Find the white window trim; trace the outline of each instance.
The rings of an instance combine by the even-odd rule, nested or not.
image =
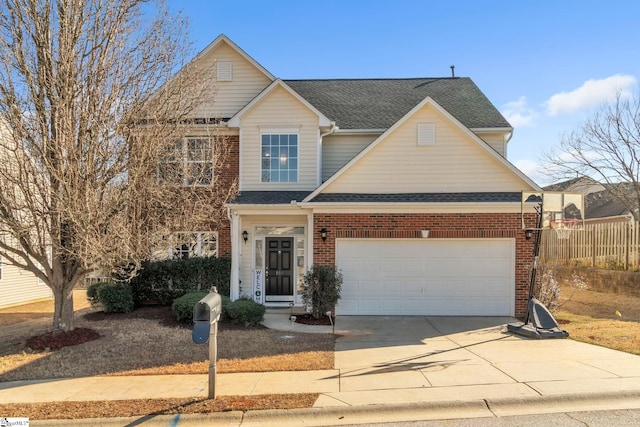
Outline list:
[[[436,127],[434,123],[419,123],[417,126],[417,146],[435,146],[435,129]]]
[[[189,177],[185,176],[182,178],[182,182],[176,184],[186,187],[192,186],[199,187],[211,187],[215,177],[215,139],[208,136],[186,136],[181,139],[181,157],[175,156],[180,160],[172,161],[163,161],[163,163],[175,163],[181,165],[182,168],[187,169],[188,164],[193,163],[211,163],[211,176],[210,178],[211,182],[207,183],[189,183],[188,181]],[[191,139],[202,139],[210,141],[211,157],[211,161],[195,161],[189,160],[188,153],[188,141]],[[166,181],[171,182],[171,180],[165,178]]]
[[[300,127],[265,128],[260,127],[260,184],[279,185],[295,184],[300,182]],[[296,170],[296,181],[270,181],[266,182],[262,180],[263,167],[262,166],[262,137],[265,135],[279,135],[277,134],[293,135],[297,135],[297,156],[298,162]]]
[[[184,234],[197,235],[196,250],[196,254],[192,257],[202,257],[202,245],[203,235],[207,234],[212,236],[215,240],[215,253],[214,257],[218,257],[219,251],[219,233],[216,231],[186,231],[176,233],[169,238],[168,252],[167,254],[169,259],[182,259],[180,258],[174,258],[175,252],[174,251],[175,247],[179,242],[174,242],[175,238],[173,237],[177,234]]]

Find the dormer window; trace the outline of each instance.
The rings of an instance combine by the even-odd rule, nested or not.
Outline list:
[[[229,61],[221,61],[217,63],[217,81],[232,81],[233,77],[233,66],[232,68],[233,63]]]

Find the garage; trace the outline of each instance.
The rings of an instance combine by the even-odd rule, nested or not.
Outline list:
[[[336,264],[342,272],[344,281],[340,300],[336,308],[337,315],[453,315],[514,316],[515,250],[515,239],[336,239]]]

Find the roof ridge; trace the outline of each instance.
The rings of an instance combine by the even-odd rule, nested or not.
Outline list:
[[[282,79],[282,81],[286,82],[305,81],[303,82],[314,81],[377,81],[386,80],[390,81],[415,80],[457,80],[466,79],[470,80],[470,77],[461,77],[455,76],[457,77],[403,77],[399,78],[387,77],[376,78],[372,77],[368,78],[329,78],[307,79]]]

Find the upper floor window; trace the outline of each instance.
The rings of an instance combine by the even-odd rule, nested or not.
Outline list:
[[[213,183],[214,163],[213,139],[204,137],[187,137],[177,141],[168,151],[162,163],[159,168],[159,175],[162,180],[175,183],[186,186],[196,185],[197,186],[207,186]]]
[[[261,182],[298,182],[298,134],[294,133],[263,133],[261,136]]]
[[[183,232],[173,234],[170,239],[169,254],[169,259],[186,259],[196,257],[210,257],[217,256],[218,246],[217,232]]]

